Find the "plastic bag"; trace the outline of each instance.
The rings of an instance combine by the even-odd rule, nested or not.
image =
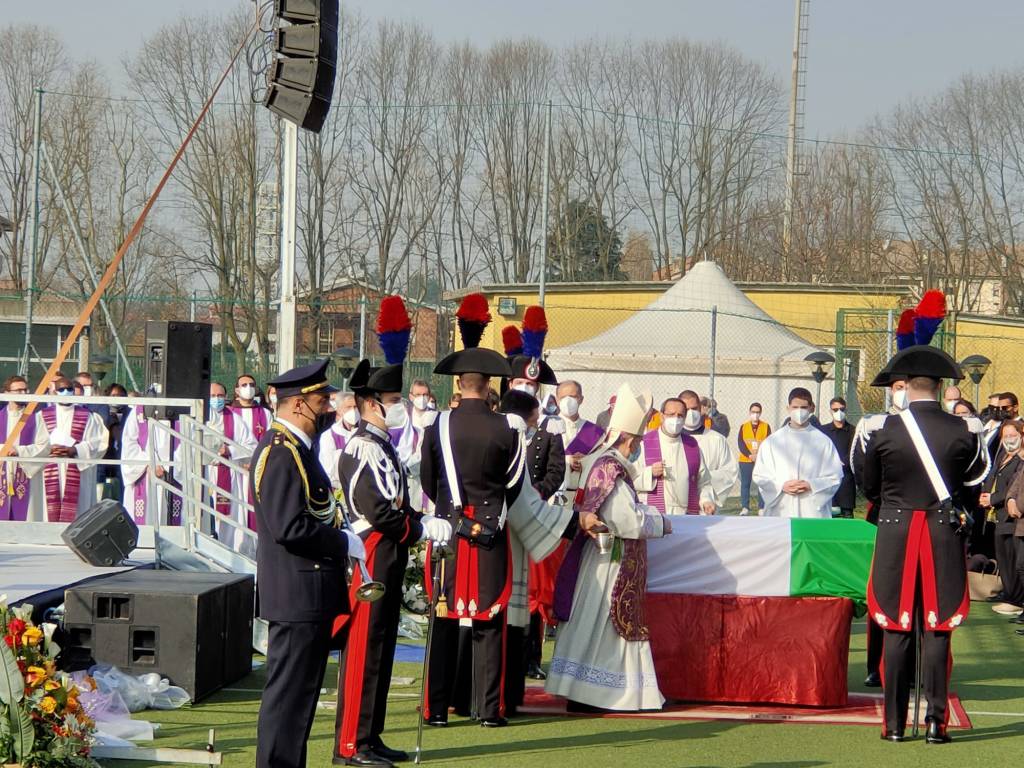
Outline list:
[[[147,709],[167,710],[180,708],[190,700],[188,694],[182,688],[170,685],[168,680],[155,673],[151,673],[135,677],[125,673],[115,667],[97,665],[90,670],[99,690],[105,693],[118,692],[129,712],[138,712]]]

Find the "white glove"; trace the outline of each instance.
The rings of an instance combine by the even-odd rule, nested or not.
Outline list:
[[[430,540],[439,545],[444,545],[448,543],[451,538],[452,532],[452,526],[448,521],[437,517],[433,515],[428,514],[421,517],[421,522],[423,529],[423,535],[420,540],[429,538]]]
[[[366,557],[366,552],[364,543],[360,537],[350,531],[346,530],[342,532],[346,535],[348,546],[348,556],[356,559],[365,561]]]

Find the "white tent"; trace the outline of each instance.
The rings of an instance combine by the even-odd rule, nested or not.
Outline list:
[[[805,356],[819,350],[766,314],[745,296],[714,262],[699,262],[684,277],[650,305],[604,333],[574,345],[550,350],[547,360],[560,379],[576,379],[583,385],[586,401],[585,414],[592,419],[626,378],[637,388],[652,392],[656,404],[686,388],[704,395],[712,390],[720,410],[729,417],[734,430],[745,420],[749,403],[762,402],[766,418],[773,427],[785,419],[785,398],[792,387],[803,386],[816,393]],[[825,384],[822,392],[831,392],[831,385]]]

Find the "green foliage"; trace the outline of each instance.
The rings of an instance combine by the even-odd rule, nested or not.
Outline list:
[[[17,664],[16,658],[13,652],[4,642],[0,641],[0,703],[10,705],[21,701],[24,696],[24,678]]]
[[[609,224],[605,216],[590,202],[574,200],[567,205],[548,233],[549,271],[552,281],[612,281],[628,279],[621,266],[622,258],[622,239],[616,229]]]
[[[10,709],[9,713],[13,746],[16,757],[21,760],[31,754],[35,741],[35,728],[29,712],[24,708],[19,707]]]

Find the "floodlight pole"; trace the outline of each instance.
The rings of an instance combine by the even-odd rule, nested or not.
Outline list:
[[[552,105],[550,101],[547,106],[543,158],[542,197],[542,228],[541,263],[538,300],[541,307],[545,306],[546,288],[546,275],[548,263],[549,201],[549,170],[552,121]]]
[[[295,287],[295,256],[298,130],[295,124],[287,120],[282,120],[284,126],[282,159],[281,228],[280,272],[280,299],[278,313],[277,356],[278,372],[284,372],[295,367],[296,308]]]
[[[37,261],[39,220],[40,214],[39,188],[41,157],[41,121],[44,90],[38,86],[35,90],[36,96],[36,108],[34,116],[34,156],[32,202],[32,222],[26,302],[26,316],[24,338],[24,362],[23,375],[29,377],[30,356],[32,348],[31,338],[34,310],[35,278]]]

